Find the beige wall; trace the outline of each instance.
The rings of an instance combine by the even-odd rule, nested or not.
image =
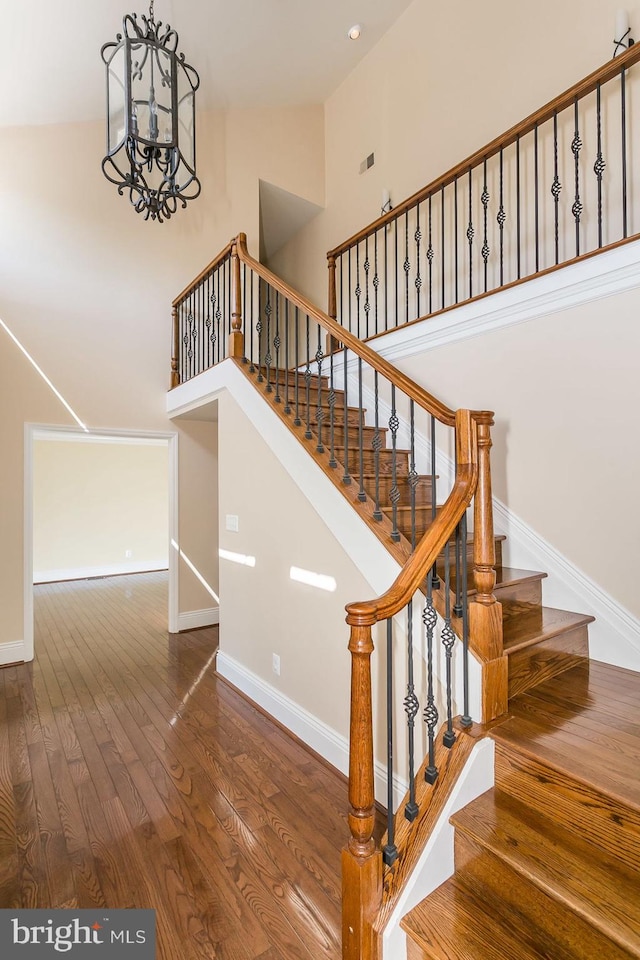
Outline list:
[[[33,457],[33,566],[36,579],[56,579],[66,571],[88,576],[97,568],[127,567],[145,565],[149,569],[162,569],[168,565],[168,443],[152,444],[54,440],[34,440]]]
[[[88,427],[167,431],[173,429],[164,412],[169,377],[171,300],[240,229],[247,232],[251,250],[258,250],[258,180],[279,175],[278,184],[316,199],[322,194],[322,109],[314,107],[207,114],[199,118],[198,143],[202,196],[163,225],[143,221],[100,172],[105,140],[102,123],[5,129],[0,134],[0,317],[21,341]],[[0,439],[2,443],[0,521],[4,546],[0,559],[0,645],[23,637],[23,482],[24,422],[73,425],[72,418],[29,365],[4,331],[0,328]],[[187,555],[201,555],[201,539],[215,541],[217,525],[214,500],[202,505],[200,479],[195,479],[203,445],[178,424],[181,465],[181,547]],[[190,572],[182,570],[180,610],[209,607],[211,600]],[[215,550],[202,557],[204,579],[217,586]]]
[[[218,558],[218,433],[216,422],[181,421],[179,452],[179,547],[184,555],[180,557],[179,570],[180,612],[208,609],[219,605],[212,592],[219,595]],[[197,578],[185,560],[185,556],[202,576],[209,589]]]
[[[326,306],[326,251],[378,216],[384,186],[396,204],[611,58],[617,3],[612,0],[543,0],[535,4],[514,4],[505,0],[490,0],[486,4],[428,3],[416,0],[326,103],[326,208],[274,258],[272,267],[322,306]],[[421,384],[454,407],[467,405],[495,409],[497,416],[493,457],[497,495],[553,546],[637,615],[640,605],[633,583],[638,524],[630,517],[634,478],[640,471],[636,446],[629,443],[640,398],[632,358],[638,356],[637,294],[630,293],[424,354],[401,366]],[[374,150],[376,165],[363,176],[358,171],[361,159]],[[628,7],[635,34],[640,33],[640,3]]]

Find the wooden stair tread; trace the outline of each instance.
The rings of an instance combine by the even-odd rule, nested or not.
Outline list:
[[[542,892],[531,887],[525,898],[522,884],[514,883],[518,896],[510,897],[510,889],[496,893],[475,876],[461,870],[411,910],[400,925],[423,953],[411,952],[408,956],[430,960],[622,960],[629,957],[629,953],[614,944],[580,918],[570,913]],[[483,869],[482,856],[476,866]]]
[[[549,575],[545,572],[525,570],[518,568],[513,568],[505,566],[496,567],[496,589],[503,587],[529,583],[542,580]],[[468,562],[468,595],[475,594],[476,591],[473,585],[473,564]],[[456,578],[455,571],[455,567],[452,568],[450,580],[451,590],[455,592]]]
[[[637,872],[574,834],[569,834],[561,824],[553,821],[553,810],[546,816],[499,790],[492,789],[455,814],[451,819],[453,825],[476,844],[550,896],[584,919],[622,947],[640,955],[640,881]]]
[[[530,645],[535,644],[580,626],[586,625],[594,621],[594,616],[574,613],[568,611],[536,605],[522,604],[512,601],[506,601],[503,605],[503,639],[505,653],[508,655]]]

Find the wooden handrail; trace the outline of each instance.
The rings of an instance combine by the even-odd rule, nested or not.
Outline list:
[[[210,272],[214,270],[227,258],[231,255],[233,245],[236,240],[231,240],[220,252],[176,298],[172,302],[172,307],[177,307],[206,277]]]
[[[241,232],[229,247],[236,242],[239,259],[247,265],[267,283],[319,324],[336,340],[351,350],[381,374],[393,383],[410,398],[444,424],[451,427],[455,426],[456,420],[455,412],[419,386],[354,335],[313,304],[257,261],[248,253],[245,234]]]
[[[640,60],[640,44],[634,44],[624,52],[609,61],[582,80],[575,84],[483,147],[355,234],[329,251],[326,258],[334,259],[383,227],[397,219],[420,202],[452,183],[463,174],[510,145],[575,102],[624,71]]]
[[[474,496],[478,479],[478,425],[470,410],[458,410],[456,414],[456,433],[457,457],[456,478],[450,494],[442,508],[392,585],[381,597],[367,602],[350,603],[347,607],[347,623],[352,626],[369,626],[394,616],[407,605],[424,581],[427,571],[432,568],[442,550]]]

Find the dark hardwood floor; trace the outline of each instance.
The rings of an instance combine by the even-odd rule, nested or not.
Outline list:
[[[223,960],[314,960],[340,957],[340,849],[348,835],[346,784],[214,674],[217,627],[174,636],[166,633],[166,574],[156,573],[36,587],[36,660],[31,664],[0,669],[0,907],[151,907],[157,909],[158,959],[219,958]]]

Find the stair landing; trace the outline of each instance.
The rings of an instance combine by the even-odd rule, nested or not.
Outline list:
[[[401,923],[407,934],[408,960],[616,960],[640,955],[640,674],[594,661],[587,660],[516,697],[510,703],[510,717],[490,732],[496,743],[496,787],[454,815],[456,866],[454,875],[408,914]]]

